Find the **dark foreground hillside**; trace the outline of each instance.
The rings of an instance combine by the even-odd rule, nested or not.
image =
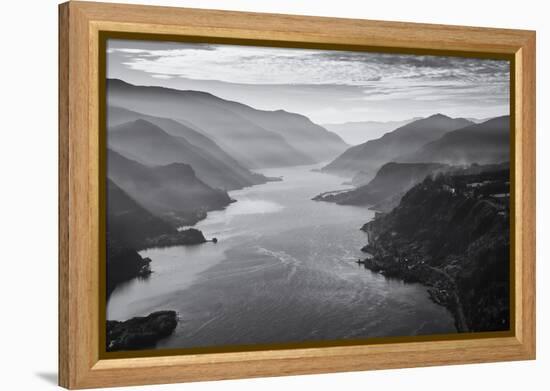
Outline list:
[[[364,225],[361,229],[368,233],[369,242],[363,250],[373,257],[364,260],[365,267],[392,277],[424,283],[429,286],[432,299],[445,306],[453,313],[458,331],[491,331],[508,330],[510,326],[509,277],[510,264],[509,209],[509,169],[494,169],[494,165],[489,172],[478,169],[463,170],[427,178],[406,193],[397,207],[389,213],[378,215],[376,219]]]
[[[191,245],[207,242],[201,231],[196,229],[177,230],[174,226],[154,215],[140,205],[111,180],[107,178],[107,217],[106,221],[107,239],[107,261],[106,266],[107,283],[106,285],[108,297],[118,284],[138,277],[147,278],[151,272],[150,266],[151,260],[140,256],[137,250],[154,247],[163,247],[177,245]]]

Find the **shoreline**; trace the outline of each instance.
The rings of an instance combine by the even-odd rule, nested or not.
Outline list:
[[[390,252],[375,241],[370,241],[373,235],[368,222],[361,229],[367,236],[368,244],[361,249],[361,251],[371,256],[363,259],[360,263],[367,269],[373,272],[382,274],[386,277],[399,279],[405,282],[415,283],[419,283],[426,287],[431,301],[447,309],[453,316],[456,328],[458,333],[463,333],[470,332],[464,313],[464,310],[455,284],[451,277],[441,270],[423,263],[412,265],[408,265],[408,258],[399,259],[390,255]],[[384,258],[383,262],[380,258]]]
[[[275,312],[280,315],[284,313],[281,303],[297,305],[294,297],[302,297],[304,308],[288,317],[296,327],[301,327],[302,315],[315,320],[311,327],[321,327],[319,332],[345,339],[345,335],[376,335],[385,332],[397,335],[411,333],[422,325],[422,332],[455,332],[452,314],[430,300],[423,285],[393,288],[393,284],[368,273],[359,273],[349,261],[361,256],[360,249],[365,236],[355,228],[374,217],[374,212],[355,206],[324,205],[310,200],[309,194],[316,194],[318,188],[329,188],[335,181],[332,176],[314,173],[304,178],[301,170],[287,170],[285,181],[254,186],[250,190],[231,193],[231,197],[239,201],[223,211],[213,213],[196,226],[210,237],[215,236],[221,239],[217,246],[192,246],[147,250],[139,253],[143,256],[153,258],[156,273],[147,281],[131,282],[113,296],[109,319],[129,319],[137,315],[145,315],[157,309],[174,309],[185,318],[185,333],[180,325],[172,336],[158,343],[158,349],[193,344],[201,346],[213,338],[221,344],[234,339],[245,340],[256,333],[245,323],[235,336],[225,336],[223,331],[239,320],[237,314],[245,308],[270,308],[269,312],[257,318],[253,313],[247,313],[245,317],[262,330],[256,338],[270,340],[279,340],[280,336],[269,328]],[[290,248],[282,258],[260,259],[257,253],[231,254],[228,263],[221,253],[229,247],[240,250],[243,235],[254,237],[260,233],[265,234],[265,248],[275,251],[281,242]],[[282,242],[271,235],[288,229],[288,217],[295,217],[314,216],[304,226],[299,219],[292,230],[302,230],[305,239],[298,239],[303,235],[289,234]],[[328,323],[319,326],[318,314],[326,310],[326,305],[334,305],[334,311],[343,319],[351,314],[356,319],[352,325],[343,326],[338,320],[324,317],[322,321]],[[247,210],[234,209],[242,198],[246,201],[262,201],[284,206],[276,212],[262,208]],[[302,259],[312,263],[311,268],[301,267],[299,262],[293,262],[292,258],[301,259],[304,247],[316,254],[324,248],[335,252],[334,257],[321,251],[322,262],[316,257]],[[266,272],[272,277],[266,283],[276,291],[257,298],[251,294],[260,282],[255,276],[266,278]],[[216,323],[201,329],[202,324],[210,319],[209,314],[219,313],[219,300],[225,310]],[[395,311],[396,305],[377,307],[381,303],[397,303],[411,309],[416,315],[409,319],[405,312]],[[311,275],[321,278],[324,285],[317,285]],[[220,287],[231,289],[221,296],[217,293]],[[376,319],[389,319],[392,325],[384,325]],[[308,331],[300,329],[304,338],[311,338]],[[357,295],[356,289],[365,289],[366,295]],[[296,290],[294,295],[288,296],[284,294],[290,289]],[[331,228],[334,223],[342,224],[342,228]],[[342,298],[341,282],[347,293]],[[338,242],[337,246],[330,245],[331,241]],[[315,239],[310,248],[310,239]],[[195,279],[199,273],[203,278]]]
[[[374,220],[363,225],[361,230],[367,233],[369,243],[361,249],[374,257],[362,262],[366,268],[407,281],[419,282],[428,287],[431,300],[449,310],[454,317],[458,332],[506,331],[510,329],[509,274],[510,252],[510,238],[508,229],[510,218],[507,194],[509,169],[501,165],[481,170],[477,167],[460,169],[433,177],[428,177],[405,194],[399,205],[390,212],[377,215]]]

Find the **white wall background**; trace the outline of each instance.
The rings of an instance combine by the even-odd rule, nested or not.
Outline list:
[[[0,81],[2,104],[0,127],[0,159],[2,171],[0,197],[0,254],[2,267],[1,280],[0,360],[3,364],[0,377],[0,390],[38,390],[55,388],[57,365],[57,0],[27,0],[2,2]],[[537,30],[538,71],[537,96],[538,104],[537,131],[538,265],[538,359],[534,362],[520,362],[366,372],[203,383],[149,387],[144,389],[205,391],[220,389],[231,391],[297,389],[388,389],[460,391],[482,389],[506,390],[525,389],[547,389],[550,378],[550,349],[548,334],[550,311],[548,304],[550,278],[548,265],[550,218],[548,206],[544,203],[550,195],[547,172],[550,168],[548,121],[548,100],[549,38],[548,17],[544,1],[464,0],[456,2],[418,0],[414,1],[302,0],[179,0],[134,0],[135,3],[312,15],[529,29]]]

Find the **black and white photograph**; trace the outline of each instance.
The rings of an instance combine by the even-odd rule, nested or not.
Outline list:
[[[106,254],[105,270],[106,352],[212,348],[219,349],[361,343],[396,337],[437,337],[508,331],[511,327],[510,162],[513,158],[510,127],[510,64],[508,60],[429,54],[291,48],[110,38],[107,42],[105,91],[106,107]]]

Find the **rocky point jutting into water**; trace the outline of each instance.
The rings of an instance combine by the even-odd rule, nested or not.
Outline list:
[[[462,332],[508,330],[510,326],[509,307],[509,265],[510,255],[509,170],[497,165],[487,166],[487,172],[481,166],[428,177],[405,194],[396,208],[387,214],[380,214],[372,221],[365,224],[362,228],[368,235],[368,243],[363,250],[371,255],[361,261],[368,269],[382,273],[387,276],[424,283],[429,286],[432,299],[445,306],[454,314],[457,329]]]
[[[398,204],[402,195],[413,186],[424,179],[427,175],[442,171],[450,167],[446,165],[437,163],[397,163],[391,162],[382,166],[371,181],[364,185],[351,190],[333,191],[323,193],[313,198],[313,200],[318,201],[333,202],[342,205],[360,205],[371,206],[373,210],[382,211],[389,211]]]
[[[151,273],[150,265],[151,259],[141,257],[139,253],[134,249],[121,245],[115,241],[107,240],[107,256],[106,279],[106,289],[107,297],[109,297],[117,285],[135,278],[147,278]]]
[[[175,311],[157,311],[145,317],[135,317],[129,320],[123,322],[117,321],[107,321],[106,346],[107,351],[131,350],[140,349],[153,348],[159,340],[172,334],[178,323],[177,315]]]
[[[179,231],[172,224],[159,218],[144,208],[112,181],[108,178],[107,183],[107,265],[106,269],[107,277],[107,295],[109,296],[117,285],[137,277],[146,278],[151,272],[150,259],[141,257],[137,251],[146,248],[198,244],[207,242],[201,231],[192,228]]]
[[[154,215],[143,207],[112,181],[108,178],[107,183],[107,233],[109,238],[123,246],[127,246],[139,250],[154,247],[162,247],[176,245],[180,245],[199,244],[207,241],[201,231],[191,228],[183,230],[178,230],[175,225]]]

